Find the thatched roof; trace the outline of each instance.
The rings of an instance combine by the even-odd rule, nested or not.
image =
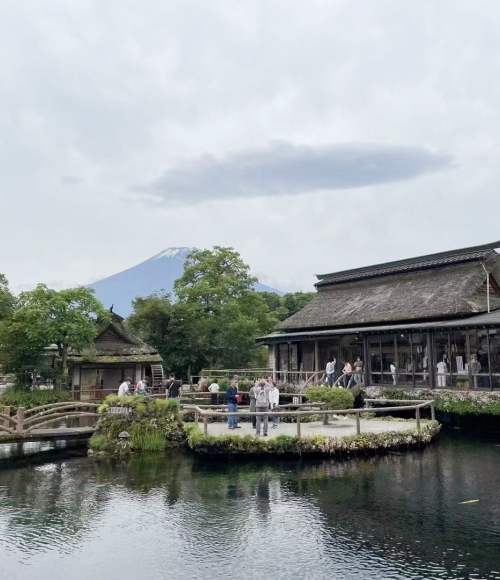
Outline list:
[[[486,276],[483,263],[490,272],[490,304],[491,310],[500,308],[500,256],[489,250],[485,252],[479,252],[473,257],[470,252],[446,262],[438,261],[434,263],[421,259],[417,267],[416,259],[407,262],[414,262],[414,267],[410,264],[394,263],[398,269],[391,269],[390,264],[364,269],[361,277],[359,270],[353,271],[353,277],[346,271],[340,277],[333,274],[321,277],[316,298],[300,311],[281,323],[279,329],[284,330],[366,325],[401,321],[443,319],[480,313],[487,310]]]
[[[110,322],[99,325],[98,334],[94,342],[94,348],[87,352],[73,352],[68,355],[73,362],[79,362],[84,360],[104,362],[142,362],[146,363],[163,361],[158,353],[157,349],[147,344],[127,329],[123,324],[123,318],[112,312],[112,317]]]

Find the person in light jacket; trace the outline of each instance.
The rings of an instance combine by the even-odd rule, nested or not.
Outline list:
[[[259,381],[256,381],[254,385],[249,391],[249,402],[250,400],[249,412],[251,413],[256,411],[256,396],[255,392]],[[254,414],[252,417],[252,426],[255,430],[257,418]]]
[[[271,410],[275,409],[277,410],[279,406],[279,391],[272,379],[269,383],[270,388],[269,393],[269,404]],[[272,418],[273,424],[273,429],[277,429],[279,422],[279,416],[275,414]]]

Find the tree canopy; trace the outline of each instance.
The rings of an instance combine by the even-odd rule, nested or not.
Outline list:
[[[93,290],[81,287],[56,291],[40,283],[34,290],[21,293],[15,302],[11,315],[3,324],[1,328],[3,359],[7,367],[37,363],[46,347],[55,344],[61,361],[61,368],[63,375],[67,374],[67,355],[70,350],[81,350],[92,346],[97,333],[97,321],[109,321],[110,314],[95,297]]]
[[[14,297],[10,291],[9,286],[7,279],[4,275],[0,273],[0,321],[6,318],[11,314],[14,303]]]

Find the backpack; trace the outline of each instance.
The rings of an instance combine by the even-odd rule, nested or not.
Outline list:
[[[256,406],[263,407],[268,406],[269,400],[268,402],[268,397],[266,392],[265,387],[259,387],[257,394],[256,401]]]

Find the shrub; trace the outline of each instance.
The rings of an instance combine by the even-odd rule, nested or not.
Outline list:
[[[307,389],[306,394],[310,402],[322,402],[326,403],[326,408],[332,410],[353,409],[354,401],[353,395],[348,390],[340,388],[323,387],[311,387]]]
[[[15,414],[20,406],[28,409],[49,404],[72,400],[70,391],[54,389],[26,391],[15,387],[8,387],[0,396],[0,406],[11,406],[11,414]]]

